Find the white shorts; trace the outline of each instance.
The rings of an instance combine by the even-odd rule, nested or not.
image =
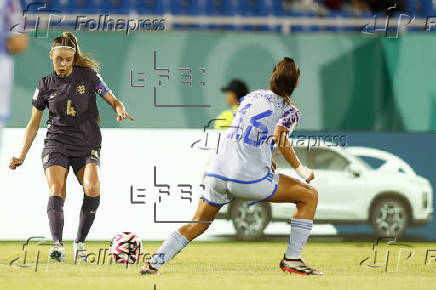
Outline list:
[[[265,201],[275,194],[278,186],[279,174],[269,173],[263,178],[252,181],[242,181],[228,178],[218,175],[208,173],[204,179],[205,191],[201,198],[205,201],[214,206],[220,207],[231,202],[235,198],[251,201],[248,205],[252,205],[258,202]]]

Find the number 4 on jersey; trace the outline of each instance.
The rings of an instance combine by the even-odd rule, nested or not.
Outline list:
[[[71,100],[68,100],[67,103],[67,107],[66,111],[67,115],[72,115],[70,116],[75,117],[76,113],[75,109],[74,108],[71,103]]]

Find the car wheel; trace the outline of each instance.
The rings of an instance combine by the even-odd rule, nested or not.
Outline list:
[[[236,200],[232,205],[230,211],[230,216],[234,227],[237,233],[238,238],[246,241],[250,241],[255,240],[259,238],[263,235],[264,230],[270,221],[270,213],[268,205],[261,203],[257,203],[251,206],[248,206],[248,201]]]
[[[397,198],[392,197],[388,198],[383,198],[378,201],[373,207],[371,213],[371,223],[376,232],[378,237],[385,236],[400,236],[404,231],[408,223],[409,214],[408,209],[403,201]]]

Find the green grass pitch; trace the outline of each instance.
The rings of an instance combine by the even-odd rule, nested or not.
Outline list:
[[[106,264],[73,264],[71,241],[65,244],[67,251],[67,262],[61,263],[47,262],[48,247],[32,245],[28,246],[27,254],[28,268],[21,268],[24,255],[21,242],[0,242],[0,289],[36,289],[154,289],[154,284],[158,290],[190,289],[212,290],[219,289],[291,289],[299,290],[308,289],[436,289],[436,260],[432,260],[426,266],[425,261],[427,249],[435,249],[432,255],[436,256],[436,243],[407,243],[414,248],[414,255],[406,261],[407,252],[401,253],[398,271],[394,273],[399,251],[391,247],[388,268],[389,272],[384,272],[384,267],[372,268],[359,264],[366,257],[373,258],[372,243],[309,242],[302,255],[309,264],[326,273],[323,277],[306,276],[284,273],[277,267],[287,245],[287,242],[257,242],[253,243],[231,242],[193,242],[186,248],[170,263],[161,269],[162,274],[158,276],[138,276],[139,265],[130,265],[126,270],[125,265]],[[98,253],[98,248],[108,248],[108,242],[88,242],[87,246],[88,252]],[[145,252],[154,253],[161,243],[144,242]],[[32,263],[35,259],[37,249],[40,249],[40,260],[37,273]],[[378,249],[384,258],[387,247]],[[21,258],[10,266],[10,261],[17,257]]]

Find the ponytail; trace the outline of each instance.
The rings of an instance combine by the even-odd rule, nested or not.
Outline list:
[[[283,102],[286,103],[293,104],[290,98],[295,88],[300,75],[300,71],[293,59],[288,57],[284,57],[281,61],[277,63],[274,69],[270,79],[270,88],[274,93],[283,98]]]

